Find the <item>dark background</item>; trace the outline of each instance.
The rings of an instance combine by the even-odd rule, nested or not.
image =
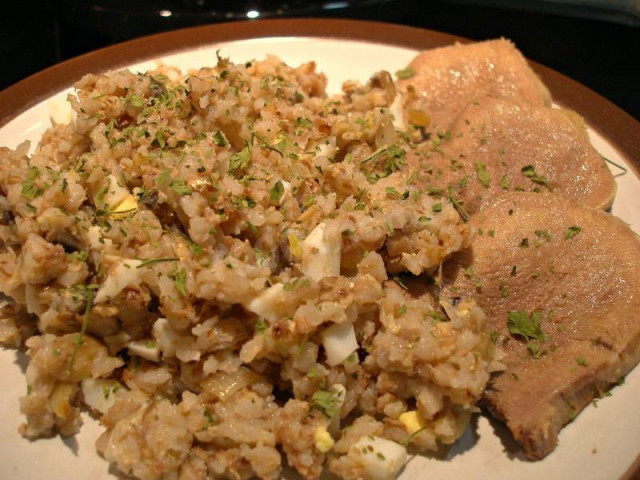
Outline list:
[[[187,0],[113,0],[91,1],[65,0],[43,4],[17,1],[4,8],[0,18],[0,57],[3,61],[0,90],[48,66],[89,51],[143,35],[194,25],[247,19],[247,11],[254,10],[261,13],[259,18],[288,17],[339,17],[389,22],[431,29],[479,40],[503,36],[514,41],[528,58],[554,69],[589,87],[640,121],[640,12],[602,7],[579,7],[553,0],[447,0],[414,2],[402,0],[359,0],[345,1],[327,0],[323,2],[292,0],[286,2],[237,0],[233,1]]]

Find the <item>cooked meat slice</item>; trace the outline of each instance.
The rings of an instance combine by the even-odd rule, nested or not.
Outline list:
[[[466,211],[470,213],[477,211],[483,200],[495,197],[507,191],[550,191],[593,207],[606,209],[611,206],[616,192],[615,180],[605,162],[590,142],[584,121],[577,113],[569,110],[540,107],[485,97],[469,105],[463,112],[453,126],[447,141],[440,142],[441,153],[430,152],[430,161],[439,167],[433,170],[442,172],[434,182],[441,186],[452,185],[458,199],[462,201]],[[431,144],[427,143],[425,149],[432,150]]]
[[[404,97],[405,115],[407,122],[419,126],[426,127],[431,131],[446,131],[464,108],[473,100],[487,95],[498,98],[507,98],[538,106],[550,106],[551,100],[549,92],[527,63],[525,59],[510,41],[502,39],[468,44],[458,44],[424,51],[412,60],[409,67],[413,74],[407,78],[398,80],[397,84]],[[431,119],[427,126],[426,118]]]
[[[622,221],[602,211],[581,205],[553,194],[516,192],[506,194],[486,205],[469,221],[478,231],[469,250],[452,258],[443,271],[443,298],[473,298],[487,314],[487,325],[503,352],[506,371],[494,377],[484,396],[484,401],[492,413],[505,422],[530,459],[541,459],[554,449],[559,430],[593,399],[630,370],[640,358],[640,238]]]

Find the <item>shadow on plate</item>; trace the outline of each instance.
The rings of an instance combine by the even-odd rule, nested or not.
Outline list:
[[[15,358],[14,362],[20,369],[22,374],[25,375],[27,367],[29,363],[29,358],[24,347],[19,348],[14,350],[15,354]]]
[[[528,461],[519,445],[515,440],[513,436],[505,424],[497,420],[488,413],[484,413],[487,418],[495,436],[499,439],[506,455],[512,460],[519,460],[527,463]]]

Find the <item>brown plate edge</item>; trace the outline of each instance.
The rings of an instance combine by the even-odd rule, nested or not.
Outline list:
[[[97,73],[119,68],[134,62],[214,43],[252,38],[283,37],[321,37],[354,40],[411,48],[418,50],[439,47],[457,42],[466,43],[472,40],[437,31],[387,23],[357,20],[304,18],[300,19],[272,19],[214,24],[187,28],[143,37],[100,49],[59,63],[30,76],[0,92],[0,128],[22,113],[52,95],[70,86],[88,72]],[[613,145],[632,168],[636,176],[640,177],[640,123],[621,109],[587,87],[543,65],[530,61],[531,66],[541,78],[560,105],[578,112],[583,116],[589,126],[599,132]],[[620,479],[629,480],[640,477],[640,453]]]

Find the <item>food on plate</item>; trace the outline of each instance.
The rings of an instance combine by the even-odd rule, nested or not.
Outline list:
[[[551,109],[549,94],[511,42],[500,40],[421,53],[396,83],[385,70],[374,74],[367,84],[346,81],[340,95],[326,95],[327,80],[311,62],[292,68],[275,57],[239,64],[218,56],[216,65],[183,74],[169,66],[141,74],[125,70],[84,76],[68,99],[75,113],[69,124],[53,124],[33,150],[27,142],[14,149],[0,148],[0,290],[8,298],[0,310],[0,340],[4,345],[28,347],[27,394],[20,400],[26,438],[74,434],[81,426],[80,410],[89,410],[105,428],[95,447],[120,472],[140,479],[279,478],[285,463],[310,480],[328,471],[344,479],[391,479],[398,475],[411,452],[433,451],[461,437],[483,393],[533,459],[543,455],[569,414],[583,407],[593,387],[603,387],[636,362],[633,323],[614,321],[557,292],[570,291],[627,314],[636,304],[637,280],[619,262],[624,249],[594,259],[574,248],[595,238],[592,228],[609,228],[620,242],[634,236],[612,217],[560,197],[558,193],[601,208],[609,206],[616,189],[604,163],[589,145],[577,114]],[[574,366],[588,391],[583,391],[567,366],[564,387],[576,396],[570,406],[557,406],[557,397],[549,396],[548,434],[539,434],[535,422],[519,415],[531,399],[493,396],[516,367],[529,368],[534,353],[536,366],[570,354],[584,343],[593,355]],[[560,296],[555,322],[569,317],[568,309],[583,307],[580,322],[601,323],[596,338],[573,338],[569,319],[566,333],[550,332],[523,346],[494,315],[507,300],[524,302],[517,309],[537,308],[537,286],[553,272],[526,271],[561,254],[558,245],[569,249],[558,263],[554,293]],[[529,247],[514,244],[501,224],[486,230],[482,222],[502,221],[515,232],[536,207],[550,219],[547,227],[534,225]],[[443,278],[488,239],[505,241],[486,248],[486,286],[473,279],[484,271],[467,269]],[[491,269],[503,269],[510,254],[522,259],[503,288]],[[392,114],[398,88],[402,92],[405,126]],[[580,283],[570,277],[571,255],[582,260]],[[502,203],[516,202],[524,213],[503,218]],[[491,375],[504,369],[503,354],[512,370],[497,377],[487,392]],[[540,329],[540,313],[521,316]],[[617,291],[605,280],[626,279]],[[481,202],[496,202],[473,216]],[[592,253],[608,244],[583,245]],[[523,189],[541,193],[506,193]],[[514,396],[523,390],[509,384]]]
[[[576,113],[566,109],[535,106],[526,103],[481,96],[463,110],[446,135],[435,136],[417,150],[409,162],[430,168],[422,173],[418,180],[433,189],[448,190],[461,203],[468,214],[476,212],[484,199],[491,199],[503,193],[514,190],[551,192],[597,208],[610,208],[616,192],[615,181],[605,161],[590,143],[583,119]]]
[[[122,473],[141,479],[178,478],[278,478],[285,461],[306,478],[318,478],[325,468],[344,478],[394,478],[407,458],[407,449],[423,451],[454,442],[465,429],[492,371],[498,368],[482,312],[470,301],[455,305],[438,302],[432,280],[445,257],[469,245],[470,231],[453,206],[429,194],[405,170],[410,138],[395,129],[390,109],[396,89],[388,72],[376,73],[368,84],[346,83],[342,95],[325,95],[326,78],[310,63],[292,69],[274,57],[239,65],[219,57],[217,65],[183,75],[167,66],[145,74],[126,71],[84,76],[69,97],[75,119],[49,128],[33,152],[28,144],[0,151],[1,226],[0,289],[9,299],[1,317],[3,344],[28,347],[27,394],[21,399],[22,433],[32,439],[53,434],[72,435],[81,427],[80,409],[89,409],[105,428],[96,449]]]
[[[530,459],[541,459],[555,448],[559,430],[590,402],[601,395],[627,374],[640,359],[640,238],[622,221],[607,213],[551,194],[509,193],[487,203],[469,222],[478,232],[468,251],[455,254],[445,266],[443,297],[476,301],[487,316],[486,327],[504,355],[505,370],[495,375],[484,395],[484,402],[496,417],[503,419]]]
[[[424,128],[431,132],[446,132],[464,109],[475,99],[487,96],[540,106],[551,106],[551,98],[549,92],[522,55],[511,42],[505,39],[497,39],[488,41],[465,44],[458,44],[427,50],[416,56],[407,67],[399,72],[398,88],[402,94],[405,105],[405,119],[408,124]]]

